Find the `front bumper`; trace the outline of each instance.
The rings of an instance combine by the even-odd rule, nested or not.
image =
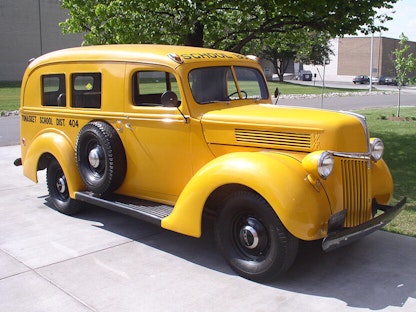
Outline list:
[[[370,234],[386,225],[396,217],[402,210],[406,202],[406,196],[394,206],[390,206],[375,204],[375,209],[384,211],[384,213],[374,218],[367,222],[352,228],[344,228],[328,233],[327,237],[324,238],[322,244],[322,249],[325,251],[331,251],[333,250],[351,243],[365,236]]]

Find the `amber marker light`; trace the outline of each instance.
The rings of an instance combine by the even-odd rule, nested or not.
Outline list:
[[[173,53],[169,53],[171,54],[168,54],[168,57],[172,60],[178,63],[178,64],[182,64],[183,63],[183,59],[177,54]]]

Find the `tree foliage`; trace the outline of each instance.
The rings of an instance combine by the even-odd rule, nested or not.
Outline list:
[[[376,15],[378,8],[390,8],[398,0],[322,0],[318,1],[302,0],[175,0],[60,0],[63,7],[69,10],[69,18],[60,24],[65,33],[85,33],[85,44],[136,43],[162,43],[211,47],[238,52],[250,42],[279,33],[287,33],[303,29],[307,31],[324,31],[332,36],[354,34],[359,30],[367,30],[366,26],[374,24],[375,19],[382,21],[392,19],[385,15]]]
[[[330,35],[328,33],[318,32],[307,32],[300,30],[285,34],[278,33],[262,40],[259,48],[254,49],[260,51],[258,56],[269,61],[274,65],[274,72],[279,76],[279,81],[283,81],[284,75],[291,61],[295,60],[304,64],[323,65],[325,61],[333,52],[329,46]]]
[[[398,95],[397,116],[400,117],[400,95],[402,86],[406,85],[407,83],[414,82],[414,77],[409,79],[408,75],[414,72],[416,68],[416,58],[413,53],[409,53],[410,47],[408,43],[408,39],[403,32],[400,36],[399,47],[394,50],[393,53],[395,57],[394,62],[396,73],[396,79],[398,86],[399,90]]]

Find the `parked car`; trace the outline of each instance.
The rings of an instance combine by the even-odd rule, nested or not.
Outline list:
[[[368,76],[364,75],[358,75],[353,78],[353,83],[356,84],[366,84],[370,82],[370,78]]]
[[[91,204],[135,217],[165,229],[194,237],[201,237],[206,216],[210,218],[217,243],[227,262],[241,276],[257,281],[270,280],[285,272],[295,259],[300,241],[322,240],[322,250],[330,251],[356,240],[384,226],[402,210],[405,199],[392,206],[388,205],[393,193],[392,177],[383,157],[384,144],[381,139],[371,137],[365,118],[355,113],[273,105],[260,63],[246,56],[230,52],[192,47],[152,45],[109,45],[72,48],[46,54],[29,63],[23,78],[20,113],[21,156],[14,164],[23,166],[23,175],[38,183],[37,171],[46,169],[46,182],[50,202],[57,211],[70,215]]]
[[[306,81],[312,81],[312,79],[313,75],[311,71],[305,70],[301,70],[299,73],[299,80]]]
[[[381,85],[397,85],[397,81],[395,77],[383,76],[379,78],[378,84]]]

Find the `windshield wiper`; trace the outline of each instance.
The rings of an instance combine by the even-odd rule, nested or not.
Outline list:
[[[217,103],[221,103],[230,104],[230,100],[208,100],[210,101],[199,102],[199,104],[206,104]]]

